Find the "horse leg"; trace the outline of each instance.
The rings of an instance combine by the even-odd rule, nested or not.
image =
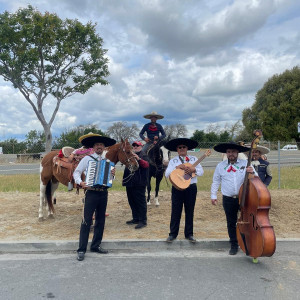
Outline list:
[[[39,215],[39,221],[43,221],[44,220],[43,215],[43,207],[45,204],[45,197],[46,185],[44,185],[41,181],[40,184],[40,198]]]
[[[150,199],[151,185],[151,178],[149,174],[149,178],[147,186],[147,195],[148,193],[147,198],[147,205],[151,205]]]
[[[163,171],[159,173],[157,173],[156,180],[155,196],[155,205],[158,206],[160,205],[158,199],[158,194],[161,181],[163,177]]]
[[[49,206],[49,200],[48,203],[48,218],[54,218],[54,208],[52,202],[53,196],[55,195],[55,191],[57,190],[59,183],[60,182],[53,182],[52,180],[51,185],[51,202]],[[56,201],[55,202],[56,204]]]

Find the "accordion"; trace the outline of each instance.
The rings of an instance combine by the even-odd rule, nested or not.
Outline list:
[[[86,174],[86,182],[87,186],[92,187],[111,187],[112,185],[113,177],[111,174],[111,170],[114,168],[115,164],[109,160],[103,160],[99,161],[91,160],[88,163]]]

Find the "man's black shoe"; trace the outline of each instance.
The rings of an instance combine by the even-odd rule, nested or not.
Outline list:
[[[107,254],[108,252],[108,250],[103,249],[100,245],[99,247],[95,249],[91,248],[91,250],[89,251],[98,253],[103,254]]]
[[[84,259],[85,253],[83,252],[78,252],[77,255],[77,260],[79,261],[83,261]]]
[[[140,229],[147,226],[146,224],[139,222],[141,223],[138,223],[135,227],[135,229]]]
[[[192,235],[185,238],[190,241],[192,243],[196,243],[196,240]]]
[[[169,235],[166,241],[166,242],[170,243],[174,241],[176,238],[174,236],[170,235]]]
[[[238,251],[238,248],[236,247],[231,247],[231,249],[229,251],[229,255],[236,255]]]
[[[140,221],[136,221],[132,219],[132,220],[126,222],[126,224],[131,225],[140,223],[138,222]]]

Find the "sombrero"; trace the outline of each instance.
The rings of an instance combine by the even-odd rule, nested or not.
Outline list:
[[[269,153],[270,151],[270,149],[266,147],[258,145],[254,148],[253,149],[253,150],[257,150],[260,151],[261,155],[264,155]],[[252,145],[249,144],[245,145],[245,146],[250,148],[251,146]]]
[[[158,114],[157,112],[153,111],[149,114],[145,115],[144,114],[144,118],[149,119],[151,119],[151,117],[156,117],[158,119],[162,119],[165,117],[163,116]]]
[[[184,145],[188,147],[188,151],[189,150],[196,148],[198,146],[198,142],[195,141],[187,138],[175,138],[177,139],[170,140],[170,141],[166,143],[165,148],[166,148],[171,151],[177,151],[177,146],[182,145]]]
[[[103,136],[98,134],[95,134],[91,132],[87,134],[82,136],[79,139],[79,143],[80,141],[82,145],[88,148],[92,148],[93,147],[95,143],[102,143],[107,147],[114,145],[116,142],[115,140],[108,137]]]
[[[246,147],[242,146],[237,143],[233,142],[230,142],[226,143],[221,143],[213,147],[215,151],[223,153],[227,153],[225,152],[229,149],[235,149],[239,151],[240,152],[246,152],[250,150],[248,147]]]

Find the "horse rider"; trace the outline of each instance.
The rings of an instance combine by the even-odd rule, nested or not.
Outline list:
[[[268,161],[264,159],[263,160],[263,155],[267,155],[270,151],[268,148],[263,146],[257,145],[256,148],[252,149],[252,160],[251,164],[255,169],[258,174],[259,177],[263,183],[267,186],[271,183],[272,178],[272,174],[270,169],[270,165]]]
[[[170,243],[174,241],[178,235],[183,205],[185,209],[185,228],[184,230],[185,238],[195,244],[196,240],[193,235],[193,227],[194,209],[196,201],[197,189],[197,178],[196,176],[191,179],[190,186],[183,190],[179,190],[172,186],[172,190],[171,197],[172,207],[170,225],[170,232],[166,241]],[[195,166],[186,166],[185,163],[194,163],[198,157],[187,155],[187,151],[196,148],[198,144],[196,141],[186,138],[176,138],[166,143],[165,148],[171,151],[177,151],[178,155],[171,159],[165,172],[165,176],[169,177],[172,171],[176,169],[182,169],[188,174],[192,174],[194,173],[198,176],[202,176],[204,172],[202,166],[199,164]]]
[[[149,114],[145,115],[144,114],[144,118],[149,119],[152,121],[146,124],[145,124],[139,134],[140,138],[146,142],[142,150],[143,153],[147,154],[151,145],[155,144],[160,140],[164,139],[166,135],[164,130],[161,124],[157,123],[158,118],[159,119],[163,119],[165,117],[161,115],[154,111]],[[144,135],[145,131],[147,136],[145,137]]]
[[[238,244],[236,232],[237,215],[239,208],[239,201],[238,197],[240,188],[244,180],[246,172],[257,174],[252,166],[247,167],[247,160],[241,159],[238,158],[238,154],[242,152],[248,152],[250,149],[246,147],[233,142],[222,143],[215,146],[214,150],[221,153],[226,153],[228,159],[221,162],[217,165],[213,177],[213,181],[211,187],[211,199],[212,205],[217,205],[217,192],[221,183],[221,192],[223,196],[223,207],[225,212],[227,223],[227,228],[231,246],[229,253],[231,255],[235,255],[238,251]]]
[[[132,174],[126,166],[123,177],[122,185],[126,187],[126,191],[129,204],[132,212],[132,220],[126,222],[126,224],[131,225],[136,224],[135,229],[140,229],[147,226],[147,207],[145,193],[148,180],[149,172],[149,164],[147,155],[142,153],[142,149],[143,145],[140,141],[134,141],[132,144],[134,155],[140,165],[137,171]]]
[[[104,148],[116,144],[115,140],[110,138],[99,135],[99,134],[90,133],[80,137],[79,140],[85,148],[93,148],[94,152],[93,154],[85,156],[80,162],[74,172],[73,176],[76,184],[80,185],[85,191],[84,205],[83,216],[81,224],[79,240],[79,247],[77,251],[77,258],[80,262],[83,260],[87,249],[90,227],[92,223],[92,218],[95,211],[95,218],[94,233],[90,249],[93,252],[104,254],[108,253],[108,251],[102,248],[101,245],[105,223],[105,213],[107,205],[108,195],[107,188],[103,187],[99,188],[88,187],[85,181],[82,181],[81,176],[86,171],[89,161],[101,161]],[[112,176],[116,175],[114,167],[111,172]]]

